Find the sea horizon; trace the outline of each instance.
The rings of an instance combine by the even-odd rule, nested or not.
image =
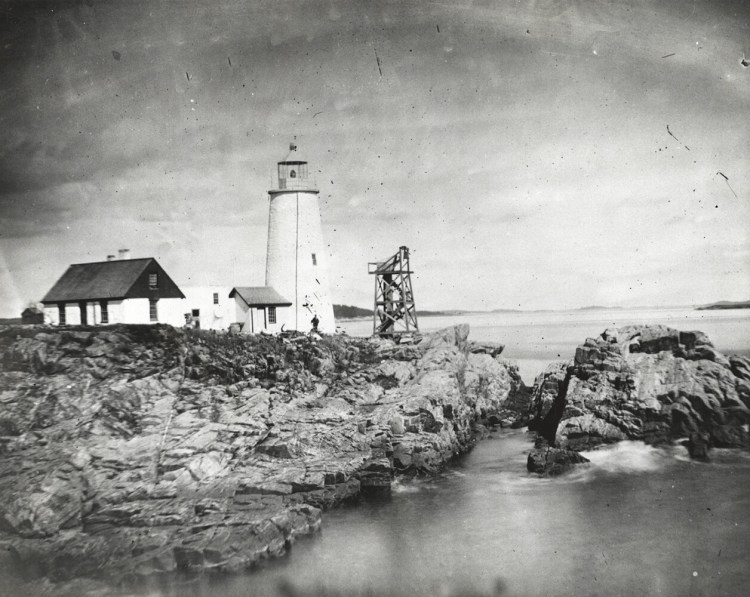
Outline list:
[[[529,385],[552,362],[572,359],[577,346],[584,343],[586,338],[598,336],[608,328],[617,328],[629,325],[665,325],[684,331],[696,330],[707,334],[717,349],[726,354],[750,355],[750,309],[699,310],[688,307],[671,307],[647,308],[587,309],[566,310],[469,313],[424,317],[419,320],[421,332],[428,332],[463,323],[470,324],[469,339],[478,342],[493,342],[505,345],[502,356],[517,363],[524,382]],[[372,319],[364,317],[354,320],[338,320],[340,331],[356,336],[368,336],[372,334]]]

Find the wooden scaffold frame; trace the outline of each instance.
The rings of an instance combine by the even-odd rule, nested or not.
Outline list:
[[[373,335],[390,336],[418,332],[418,323],[410,274],[409,249],[405,246],[401,246],[398,252],[385,261],[381,262],[372,262],[368,264],[368,273],[375,276],[374,308],[373,315]]]

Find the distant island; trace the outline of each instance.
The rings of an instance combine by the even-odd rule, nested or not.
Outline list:
[[[590,306],[586,306],[575,309],[577,311],[593,311],[614,310],[620,310],[624,307],[615,306],[611,307],[598,305],[592,305]]]
[[[336,319],[350,319],[368,317],[372,317],[373,313],[373,309],[366,309],[354,306],[346,305],[341,305],[333,304],[334,315]],[[425,311],[417,310],[417,317],[446,316],[453,316],[468,313],[468,311],[457,310],[443,311]]]
[[[750,308],[750,301],[718,301],[720,302],[713,303],[706,305],[696,307],[696,310],[713,310],[736,309],[746,309]]]
[[[522,309],[500,308],[489,310],[471,310],[457,309],[434,311],[417,311],[418,317],[445,316],[455,316],[475,314],[524,314],[565,312],[614,311],[629,309],[660,309],[665,307],[659,306],[646,306],[630,307],[594,305],[565,309]],[[354,306],[333,304],[335,318],[344,320],[367,317],[372,317],[372,310]],[[699,310],[706,309],[723,309],[750,308],[750,301],[744,302],[735,302],[724,301],[714,304],[695,307],[691,305],[683,305],[678,308],[695,308]]]
[[[349,319],[361,317],[372,316],[373,311],[354,306],[333,304],[334,317],[337,319]]]

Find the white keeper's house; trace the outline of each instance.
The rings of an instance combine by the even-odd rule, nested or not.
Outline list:
[[[112,255],[105,261],[71,265],[43,298],[45,321],[54,325],[91,325],[125,323],[133,324],[166,323],[176,326],[185,325],[184,302],[185,296],[154,258],[130,259],[115,259]]]
[[[243,333],[277,333],[283,331],[292,303],[270,287],[236,287],[212,286],[179,288],[154,258],[128,259],[129,251],[120,250],[120,260],[111,255],[104,261],[71,265],[40,302],[44,304],[44,322],[54,325],[89,325],[165,323],[178,327],[184,326],[212,330],[227,330],[234,324]]]

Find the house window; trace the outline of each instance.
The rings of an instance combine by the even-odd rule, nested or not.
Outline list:
[[[149,316],[151,322],[158,322],[157,300],[149,300]]]
[[[197,318],[200,316],[200,310],[198,309],[192,309],[192,317]]]
[[[59,305],[58,303],[58,314],[59,324],[61,325],[65,325],[66,323],[66,312],[65,305],[64,303],[60,303]]]
[[[219,303],[219,293],[213,293],[213,304],[218,305]]]
[[[149,274],[149,287],[150,289],[154,289],[158,287],[158,274],[156,273],[153,273]]]
[[[269,324],[275,324],[276,322],[276,307],[274,306],[269,306],[268,309],[268,318]]]
[[[108,302],[106,301],[102,301],[100,302],[101,314],[101,323],[104,324],[108,324],[109,322],[108,307]]]
[[[313,266],[315,266],[317,265],[317,261],[316,254],[314,253],[312,253],[312,262]]]

